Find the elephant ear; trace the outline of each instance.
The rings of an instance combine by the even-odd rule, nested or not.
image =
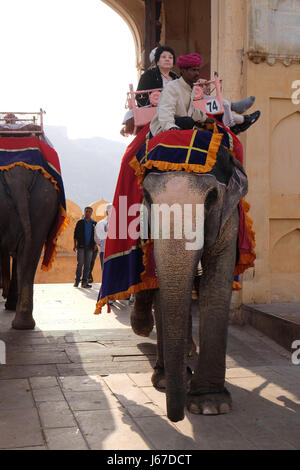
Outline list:
[[[245,172],[241,164],[234,158],[232,159],[233,169],[232,174],[227,185],[225,194],[224,199],[221,219],[220,232],[228,220],[234,211],[237,207],[240,200],[247,194],[248,190],[248,180]]]

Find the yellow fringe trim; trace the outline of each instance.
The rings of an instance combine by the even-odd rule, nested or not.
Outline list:
[[[53,241],[54,246],[53,253],[49,261],[48,265],[42,264],[40,268],[44,271],[49,271],[52,267],[52,265],[57,255],[57,250],[56,252],[57,245],[57,241],[62,232],[66,229],[69,224],[69,220],[66,213],[65,209],[60,205],[60,215],[58,216],[63,216],[64,220],[59,229],[54,240]]]
[[[158,288],[158,280],[155,278],[148,278],[148,280],[146,276],[146,272],[149,256],[149,247],[153,241],[149,238],[142,246],[143,256],[142,261],[143,259],[143,265],[145,266],[145,270],[140,274],[142,282],[138,284],[131,286],[128,290],[114,294],[109,295],[105,297],[97,302],[96,307],[94,314],[100,314],[103,306],[110,300],[122,300],[127,299],[130,295],[140,291],[150,289],[154,289]]]
[[[138,178],[138,183],[141,187],[146,169],[151,169],[154,167],[162,171],[181,171],[183,170],[189,173],[208,173],[213,167],[216,161],[216,158],[223,136],[224,135],[217,132],[217,128],[218,127],[214,126],[214,132],[212,136],[208,151],[207,152],[207,157],[205,165],[186,163],[177,163],[167,162],[152,160],[147,160],[146,163],[141,163],[137,160],[136,156],[129,162],[129,166],[135,171],[135,174]],[[192,137],[192,142],[195,137],[197,131],[195,131]],[[192,149],[192,147],[189,148],[189,154]],[[146,149],[145,158],[147,155],[147,151]]]
[[[122,300],[127,299],[130,295],[140,291],[150,289],[154,289],[158,288],[158,280],[155,278],[148,278],[147,280],[146,273],[146,267],[148,263],[149,255],[149,247],[153,242],[150,238],[142,245],[143,255],[143,265],[145,266],[145,270],[140,274],[142,282],[138,284],[132,286],[125,291],[114,294],[109,295],[101,299],[97,302],[96,307],[94,314],[100,314],[103,306],[110,300]]]
[[[56,190],[59,191],[59,188],[55,179],[42,167],[38,165],[30,165],[23,162],[15,162],[12,164],[8,165],[4,167],[0,167],[0,170],[3,171],[9,170],[13,167],[18,166],[22,166],[30,170],[40,170],[46,178],[51,180],[51,181],[54,185]]]
[[[141,247],[143,252],[143,256],[142,260],[144,267],[145,265],[145,269],[140,275],[143,282],[145,282],[147,281],[146,274],[149,257],[149,250],[150,246],[153,242],[151,238],[145,242]]]
[[[250,253],[241,254],[238,259],[238,263],[235,268],[234,275],[238,275],[243,273],[247,269],[254,266],[254,262],[256,258],[255,247],[255,233],[252,229],[253,223],[252,219],[247,215],[250,209],[250,204],[243,199],[242,199],[241,203],[245,213],[245,217],[248,234],[249,241],[251,246]]]
[[[232,286],[232,290],[237,291],[242,289],[242,286],[239,282],[235,281],[234,281]]]
[[[55,179],[42,167],[38,165],[30,165],[23,162],[15,162],[11,164],[4,167],[0,167],[0,171],[8,171],[12,168],[16,166],[22,166],[30,170],[40,170],[45,178],[49,179],[59,193],[60,190]],[[47,271],[51,269],[54,260],[57,254],[56,248],[57,246],[57,240],[62,231],[69,225],[69,221],[65,210],[60,204],[60,213],[65,219],[58,231],[55,239],[53,240],[54,248],[53,254],[47,266],[42,264],[41,268],[43,271]]]
[[[148,281],[142,282],[138,284],[131,286],[128,290],[114,294],[111,294],[103,298],[97,302],[96,307],[94,314],[101,314],[102,307],[110,300],[114,301],[115,300],[122,300],[127,299],[130,295],[138,292],[142,290],[154,289],[158,288],[158,281],[155,279],[149,279]]]

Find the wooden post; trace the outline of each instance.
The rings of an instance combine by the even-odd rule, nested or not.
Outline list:
[[[149,55],[152,49],[159,44],[160,40],[160,36],[161,26],[159,21],[162,1],[160,0],[145,0],[145,27],[144,50],[145,51],[144,58],[144,63],[143,65],[144,69],[148,68],[150,64]]]

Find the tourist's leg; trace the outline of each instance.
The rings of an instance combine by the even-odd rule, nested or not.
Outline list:
[[[75,281],[78,282],[79,282],[81,277],[83,264],[84,264],[84,248],[78,248],[77,251],[77,262],[76,277]]]
[[[231,110],[231,106],[229,102],[227,100],[223,100],[223,106],[224,110],[223,119],[223,124],[227,127],[229,127],[234,126],[236,122],[235,121]]]
[[[87,284],[88,278],[91,262],[93,251],[93,249],[86,247],[84,249],[84,266],[83,271],[82,284]]]

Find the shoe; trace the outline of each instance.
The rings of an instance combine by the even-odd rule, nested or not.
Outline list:
[[[92,288],[92,285],[91,285],[87,283],[82,283],[81,286],[83,288]]]
[[[244,115],[244,122],[240,124],[237,124],[229,129],[237,135],[238,134],[245,131],[258,120],[261,114],[260,111],[257,111],[249,115]]]
[[[73,286],[76,287],[80,286],[79,285],[79,282],[75,281]]]
[[[89,277],[91,278],[88,278],[88,283],[93,283],[94,281],[93,282],[93,277]]]

